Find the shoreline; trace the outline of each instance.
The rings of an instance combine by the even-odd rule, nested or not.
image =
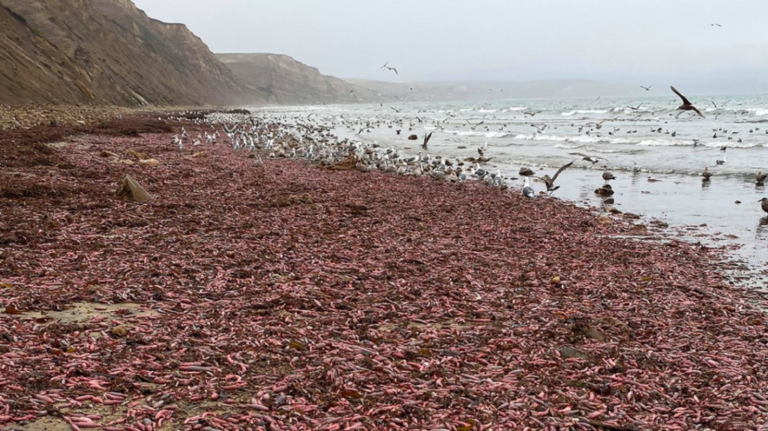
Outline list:
[[[39,150],[43,164],[25,153],[13,161],[5,157],[16,150],[0,139],[1,175],[10,175],[19,196],[2,195],[0,298],[7,313],[0,315],[0,428],[47,410],[72,419],[77,411],[100,414],[99,424],[127,418],[110,426],[126,429],[148,418],[151,428],[201,424],[221,429],[239,426],[308,429],[428,429],[471,426],[486,429],[569,426],[585,430],[611,426],[636,429],[757,428],[768,411],[768,329],[763,296],[727,285],[713,267],[718,257],[674,238],[665,244],[619,238],[646,235],[621,218],[604,225],[588,210],[557,199],[524,200],[520,195],[474,183],[458,184],[378,172],[334,171],[296,161],[264,158],[262,168],[223,141],[180,152],[167,142],[183,125],[192,135],[208,127],[135,118],[93,130],[111,133],[61,138],[62,145]],[[74,303],[139,305],[133,310],[89,316],[83,321],[57,322],[42,316],[22,324],[19,312],[69,309]],[[126,172],[140,182],[154,198],[147,204],[124,203],[113,196]],[[159,166],[140,166],[128,149],[159,159]],[[119,155],[117,161],[100,156],[105,150]]]

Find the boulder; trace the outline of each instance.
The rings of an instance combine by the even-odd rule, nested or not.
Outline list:
[[[117,195],[120,199],[129,200],[136,202],[147,202],[152,198],[147,191],[129,175],[126,175],[122,183],[122,187],[118,190]]]

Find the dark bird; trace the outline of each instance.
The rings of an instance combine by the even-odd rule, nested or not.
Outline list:
[[[558,170],[551,179],[547,174],[542,177],[537,177],[544,182],[547,187],[547,192],[551,194],[555,191],[561,187],[559,186],[555,186],[554,183],[560,174],[562,172],[566,169],[572,166],[575,161],[573,161],[558,169]]]
[[[384,65],[381,70],[387,69],[385,70],[393,71],[397,74],[399,75],[399,74],[396,68],[387,66],[388,65]],[[388,62],[387,64],[389,64]]]
[[[702,174],[704,182],[705,181],[709,181],[710,179],[713,175],[708,169],[706,166]]]
[[[722,160],[716,160],[716,164],[719,165],[724,165],[727,161],[727,156],[724,156]]]
[[[400,113],[402,109],[403,108],[399,109],[393,107],[390,109],[393,109],[396,113]]]
[[[536,173],[534,171],[529,168],[525,167],[521,167],[519,171],[519,175],[521,176],[528,177],[532,176]]]
[[[684,111],[689,111],[694,110],[700,117],[704,118],[704,115],[683,95],[673,86],[670,86],[673,92],[678,95],[681,99],[683,103],[676,109]]]
[[[764,212],[768,213],[768,198],[763,197],[759,202],[762,202],[761,207]]]
[[[756,175],[755,180],[756,178],[756,185],[761,186],[765,185],[764,184],[765,179],[768,177],[767,175],[762,173],[763,172],[758,172]]]
[[[649,91],[657,84],[652,84],[652,85],[645,87],[647,86],[642,86],[641,84],[640,88],[646,89],[644,90]]]
[[[603,171],[602,177],[606,182],[607,185],[609,181],[614,180],[616,179],[614,175],[610,172],[609,171],[605,171],[604,173]]]
[[[432,132],[431,132],[427,135],[425,135],[423,145],[422,143],[422,148],[423,150],[427,150],[428,148],[428,143],[431,138],[432,134]]]
[[[570,155],[574,155],[583,157],[583,159],[582,160],[590,162],[593,164],[597,163],[601,158],[599,157],[591,156],[580,153],[567,153]]]

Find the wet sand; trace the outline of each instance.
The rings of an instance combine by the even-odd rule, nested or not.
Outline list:
[[[557,199],[526,200],[518,194],[474,183],[458,184],[381,173],[323,169],[297,160],[267,159],[257,168],[246,151],[236,153],[224,143],[179,150],[168,143],[182,125],[196,135],[194,124],[159,122],[146,118],[142,122],[98,128],[103,134],[56,139],[68,145],[20,148],[0,139],[3,174],[14,181],[0,192],[0,301],[6,313],[0,313],[0,427],[55,414],[76,425],[93,423],[125,430],[192,427],[319,430],[344,429],[606,429],[757,429],[768,413],[768,322],[761,309],[768,305],[759,292],[734,288],[717,273],[719,254],[673,239],[660,242],[626,218],[599,219],[595,213]],[[143,311],[80,322],[22,323],[23,313],[66,309],[85,302],[105,304],[133,303]],[[125,173],[139,181],[154,198],[146,205],[121,201],[114,196]],[[159,166],[138,165],[136,152],[159,160]],[[104,151],[115,152],[117,159],[102,156]],[[82,335],[102,331],[102,338]],[[101,414],[85,420],[79,414]]]

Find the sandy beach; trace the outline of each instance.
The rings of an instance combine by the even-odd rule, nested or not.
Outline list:
[[[304,161],[264,158],[263,166],[222,142],[179,149],[168,142],[183,127],[193,136],[211,127],[147,114],[81,128],[48,125],[0,134],[0,429],[212,430],[500,430],[523,429],[635,430],[768,430],[768,322],[764,295],[728,284],[719,273],[720,254],[671,238],[659,241],[630,217],[599,218],[596,213],[556,198],[526,200],[516,191],[488,187],[478,181],[456,184],[427,178],[313,166]],[[115,194],[127,173],[153,197],[147,204],[120,200]]]

